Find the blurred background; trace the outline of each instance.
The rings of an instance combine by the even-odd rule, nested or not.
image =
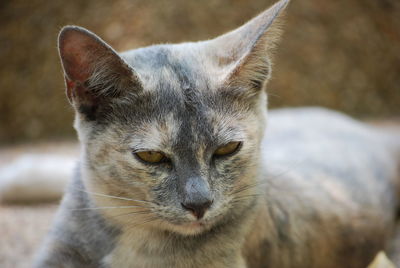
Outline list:
[[[73,113],[64,95],[63,77],[57,54],[56,41],[58,32],[64,24],[75,24],[83,26],[98,34],[118,51],[159,43],[202,40],[213,37],[239,26],[272,4],[273,0],[202,0],[171,0],[167,1],[145,0],[88,0],[84,1],[72,0],[65,1],[57,0],[1,0],[0,8],[0,145],[7,144],[74,137],[72,126]],[[340,110],[360,118],[387,118],[400,116],[400,0],[293,0],[288,9],[285,33],[276,54],[274,74],[269,86],[271,107],[313,105],[319,105]]]
[[[119,51],[160,43],[203,40],[214,37],[239,26],[271,5],[274,0],[66,0],[0,0],[0,170],[20,170],[22,162],[11,162],[19,156],[32,153],[69,155],[74,162],[78,151],[76,142],[56,142],[61,140],[76,139],[72,126],[73,112],[65,96],[63,76],[58,57],[56,43],[58,33],[63,25],[76,24],[92,30]],[[378,122],[400,118],[400,0],[292,0],[287,11],[285,32],[275,57],[275,66],[269,87],[271,107],[318,105],[339,110],[361,119],[374,119]],[[5,268],[31,267],[31,258],[48,230],[57,206],[56,204],[15,206],[0,204],[0,266]],[[10,162],[18,166],[8,166]],[[33,184],[41,186],[33,180]]]

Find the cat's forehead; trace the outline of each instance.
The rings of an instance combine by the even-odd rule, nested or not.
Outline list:
[[[139,76],[145,90],[153,91],[159,90],[162,85],[178,91],[191,89],[200,90],[214,90],[219,86],[224,74],[220,67],[214,66],[214,62],[207,56],[207,52],[203,48],[204,46],[202,42],[190,43],[167,45],[157,45],[133,50],[123,53],[122,56],[125,60],[136,72]]]

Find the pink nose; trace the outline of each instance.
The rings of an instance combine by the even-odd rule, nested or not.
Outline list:
[[[193,202],[181,203],[182,207],[187,210],[191,212],[197,219],[201,219],[204,215],[206,211],[211,205],[214,202],[211,200],[207,199],[196,202]]]

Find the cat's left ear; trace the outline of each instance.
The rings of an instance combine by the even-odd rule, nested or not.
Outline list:
[[[245,89],[250,92],[256,92],[263,88],[270,75],[271,69],[271,54],[280,36],[280,19],[282,12],[290,0],[281,0],[268,9],[239,28],[207,42],[208,53],[215,62],[213,63],[223,70],[224,76],[223,81],[226,86]]]

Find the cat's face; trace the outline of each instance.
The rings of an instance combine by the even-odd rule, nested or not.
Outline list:
[[[267,40],[272,21],[287,2],[282,1],[237,30],[210,41],[189,44],[156,46],[132,51],[119,55],[93,34],[80,28],[72,27],[64,29],[60,35],[60,53],[66,75],[67,94],[77,112],[75,124],[84,149],[83,168],[83,179],[96,204],[105,216],[125,226],[161,228],[184,234],[194,234],[199,233],[227,220],[236,218],[254,205],[255,199],[260,146],[263,133],[266,110],[266,95],[263,89],[270,72],[270,63],[266,54],[272,45]]]
[[[246,191],[240,191],[241,187],[255,183],[261,135],[263,126],[264,114],[260,107],[254,109],[233,98],[229,98],[221,92],[216,91],[211,93],[198,92],[193,100],[178,90],[171,94],[165,87],[169,82],[164,82],[159,90],[146,93],[145,96],[116,105],[108,115],[107,124],[91,126],[92,130],[85,139],[86,155],[85,163],[90,173],[89,185],[92,190],[114,196],[147,201],[145,202],[133,202],[103,198],[98,199],[100,206],[126,206],[133,204],[143,206],[147,208],[135,208],[131,211],[152,211],[143,215],[132,214],[130,219],[125,217],[125,221],[140,222],[155,217],[159,219],[153,223],[185,233],[194,233],[199,232],[226,216],[232,217],[251,203],[254,187]],[[197,215],[185,207],[192,200],[200,204],[210,202],[201,215]],[[108,211],[114,216],[130,212],[126,210],[115,213]]]

